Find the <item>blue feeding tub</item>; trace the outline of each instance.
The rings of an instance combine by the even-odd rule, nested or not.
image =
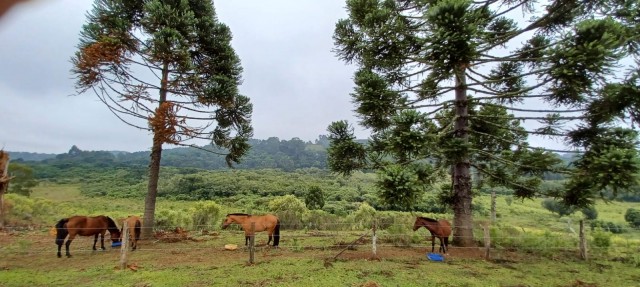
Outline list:
[[[435,261],[440,262],[444,261],[444,256],[440,254],[434,253],[427,253],[426,256],[430,261]]]
[[[111,248],[112,247],[119,247],[123,244],[120,242],[112,242]]]

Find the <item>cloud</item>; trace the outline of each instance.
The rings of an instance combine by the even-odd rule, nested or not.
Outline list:
[[[274,136],[284,139],[298,137],[304,140],[312,140],[323,134],[331,121],[346,119],[355,124],[353,106],[348,95],[352,90],[353,67],[347,66],[334,56],[332,35],[335,23],[339,18],[346,17],[343,0],[259,1],[216,0],[215,4],[219,19],[230,27],[234,37],[232,45],[241,59],[244,70],[241,92],[250,97],[254,105],[253,122],[256,138],[264,139]],[[0,145],[4,145],[6,150],[38,152],[66,152],[73,144],[85,150],[120,150],[131,151],[148,150],[152,137],[145,131],[140,131],[121,122],[91,93],[70,97],[75,92],[69,59],[75,53],[80,31],[92,1],[63,0],[45,1],[35,1],[17,6],[0,19],[0,63],[0,112],[6,120],[0,121]],[[366,131],[358,130],[358,137],[367,137]]]

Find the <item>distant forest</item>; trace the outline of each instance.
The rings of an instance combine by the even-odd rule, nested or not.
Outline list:
[[[330,141],[326,135],[320,135],[314,142],[293,138],[289,140],[282,140],[276,137],[271,137],[265,140],[255,139],[250,140],[251,149],[234,168],[241,169],[276,169],[284,171],[293,171],[299,169],[310,168],[327,169],[327,150]],[[59,175],[68,169],[91,169],[127,167],[132,168],[146,168],[149,162],[149,151],[128,152],[120,151],[87,151],[73,145],[67,153],[59,154],[50,154],[9,151],[12,162],[24,162],[33,167],[37,178],[51,178]],[[202,149],[188,147],[180,147],[163,150],[161,166],[193,169],[216,170],[228,168],[223,155],[208,152],[203,149],[221,153],[224,152],[211,146],[203,146]],[[568,164],[572,161],[573,154],[558,155]],[[546,179],[561,179],[561,175],[549,174]],[[364,144],[368,140],[358,140]]]
[[[8,151],[11,157],[11,162],[25,164],[31,168],[35,179],[62,183],[83,182],[83,192],[94,195],[96,188],[103,191],[117,189],[112,180],[123,186],[127,191],[113,192],[121,195],[130,193],[130,196],[143,194],[149,159],[149,151],[130,152],[118,151],[86,151],[74,145],[66,154],[49,154]],[[275,170],[280,172],[275,177],[287,175],[294,178],[297,173],[306,174],[310,172],[328,175],[327,162],[327,149],[330,143],[326,136],[321,135],[314,142],[297,139],[281,140],[275,136],[264,140],[254,139],[250,140],[251,150],[235,168],[240,170],[262,172],[271,175]],[[218,155],[196,148],[179,147],[164,150],[162,159],[163,173],[168,177],[178,175],[196,175],[206,170],[226,173],[229,169],[222,155]],[[639,201],[638,196],[629,193],[619,194],[619,199],[625,201]],[[575,154],[558,154],[567,166],[573,162]],[[544,179],[550,181],[564,180],[563,174],[545,174]],[[110,174],[107,186],[103,183],[105,174]],[[500,193],[510,194],[510,191],[500,189]],[[367,140],[358,140],[358,142],[366,144]],[[332,189],[322,185],[328,192]],[[201,147],[209,150],[213,147]]]
[[[308,141],[306,142],[296,137],[289,140],[281,140],[276,137],[271,137],[265,140],[254,139],[250,140],[251,150],[242,158],[242,162],[234,167],[240,169],[279,169],[285,171],[291,171],[302,168],[316,168],[325,169],[327,165],[327,155],[326,150],[329,145],[329,139],[322,134],[315,142]],[[9,151],[12,162],[29,162],[29,165],[49,165],[61,168],[82,165],[88,165],[96,167],[124,167],[147,166],[149,161],[149,151],[128,152],[120,151],[86,151],[73,144],[68,153],[58,154],[52,154]],[[173,167],[181,167],[212,170],[228,168],[223,156],[197,148],[185,147],[179,147],[164,150],[162,156],[162,166]],[[215,152],[224,153],[210,146],[203,146],[202,148]]]

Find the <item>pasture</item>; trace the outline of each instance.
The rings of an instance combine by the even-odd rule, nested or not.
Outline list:
[[[491,231],[495,244],[490,260],[485,260],[481,248],[459,248],[452,246],[444,262],[430,262],[424,255],[432,249],[426,229],[411,231],[412,221],[406,226],[395,226],[377,233],[376,256],[373,255],[371,233],[366,229],[315,230],[309,229],[281,230],[280,249],[266,248],[267,236],[264,232],[256,234],[257,248],[254,265],[248,264],[249,253],[244,247],[244,234],[238,227],[221,231],[220,222],[203,230],[189,230],[183,233],[167,230],[154,239],[140,240],[137,251],[129,253],[128,269],[119,269],[120,250],[108,248],[104,251],[92,251],[93,237],[77,237],[71,248],[73,258],[57,258],[55,240],[49,229],[55,222],[54,218],[39,217],[29,219],[48,221],[49,225],[41,223],[25,228],[0,230],[0,286],[7,286],[638,286],[640,259],[636,261],[640,240],[638,230],[611,236],[611,245],[608,249],[590,248],[590,260],[579,260],[575,236],[567,229],[577,223],[577,218],[558,218],[540,207],[540,201],[515,201],[510,204],[498,199],[499,221]],[[68,184],[38,187],[31,197],[48,201],[58,208],[66,205],[71,213],[104,214],[117,218],[141,213],[142,203],[129,199],[86,198],[79,194],[76,187]],[[622,214],[629,203],[611,203],[597,206],[601,219],[623,223]],[[160,201],[157,205],[175,208],[187,208],[193,203]],[[234,251],[224,250],[224,244],[237,244],[241,247]],[[478,204],[487,204],[487,197],[478,197]],[[475,215],[477,222],[487,221],[486,217]]]

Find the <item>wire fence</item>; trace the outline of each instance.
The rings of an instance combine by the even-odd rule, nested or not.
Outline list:
[[[280,248],[289,251],[302,252],[308,250],[336,251],[344,249],[351,250],[369,250],[373,253],[400,248],[414,250],[421,252],[430,252],[432,245],[430,233],[424,229],[412,231],[412,226],[405,224],[389,224],[384,229],[376,228],[368,228],[346,223],[336,223],[326,228],[287,228],[285,224],[280,231]],[[488,239],[491,252],[528,252],[537,253],[560,252],[581,252],[581,239],[578,223],[574,226],[561,223],[555,223],[536,228],[505,225],[490,225],[487,239],[480,225],[472,226],[476,247],[464,247],[452,246],[453,252],[482,251]],[[222,231],[219,224],[196,225],[188,230],[180,226],[168,226],[154,230],[154,237],[142,241],[137,252],[182,252],[223,250],[224,244],[233,243],[243,248],[245,241],[245,233],[237,226]],[[55,230],[52,226],[5,226],[0,233],[5,239],[0,238],[0,253],[23,254],[46,254],[53,253],[55,249]],[[623,233],[617,234],[591,228],[585,224],[582,237],[589,243],[585,248],[593,252],[640,252],[640,231],[633,228],[623,228]],[[92,253],[94,237],[76,236],[71,247],[74,253]],[[267,248],[266,244],[268,236],[266,232],[258,232],[255,236],[257,250]],[[105,247],[110,250],[111,242],[108,231],[104,237]],[[436,253],[441,243],[436,237],[434,244]],[[100,237],[96,246],[100,250]],[[188,241],[191,244],[174,244]]]

